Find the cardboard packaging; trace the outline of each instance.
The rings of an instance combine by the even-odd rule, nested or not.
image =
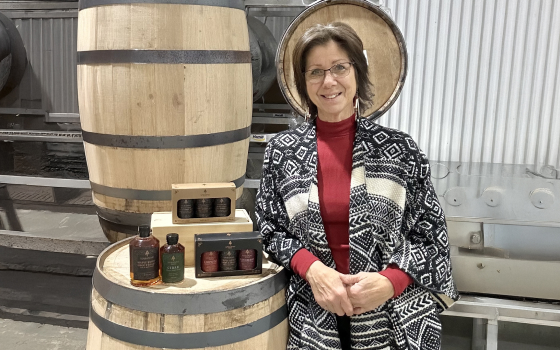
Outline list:
[[[236,188],[234,183],[231,182],[227,183],[206,183],[172,184],[172,219],[174,224],[200,223],[207,222],[220,222],[233,221],[235,217]]]
[[[262,246],[262,237],[256,230],[251,232],[233,233],[226,233],[195,235],[195,274],[196,278],[228,276],[262,274],[262,261],[263,257]],[[202,258],[203,253],[219,251],[219,271],[205,272],[202,268],[204,262]],[[247,258],[239,264],[240,254],[250,251],[254,249],[255,255],[249,259],[254,259],[253,269],[242,270],[239,266],[247,266]]]
[[[179,233],[179,243],[185,247],[185,267],[194,267],[194,234],[222,233],[243,232],[253,231],[253,223],[248,213],[243,209],[236,209],[234,220],[230,222],[213,222],[189,224],[174,224],[172,221],[172,212],[156,212],[152,214],[151,221],[152,235],[162,242],[165,242],[167,233]]]

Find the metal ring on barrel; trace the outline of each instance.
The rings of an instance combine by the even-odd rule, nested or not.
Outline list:
[[[111,5],[142,3],[159,4],[174,4],[197,5],[210,6],[223,7],[235,9],[244,10],[245,8],[243,0],[79,0],[79,10],[83,10],[88,8]]]

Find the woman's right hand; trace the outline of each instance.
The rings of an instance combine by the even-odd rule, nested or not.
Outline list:
[[[334,313],[340,316],[346,315],[351,317],[353,314],[353,307],[349,299],[346,288],[340,278],[340,274],[335,270],[325,265],[319,261],[315,261],[309,268],[306,274],[306,278],[312,289],[315,299],[320,306],[326,310]]]

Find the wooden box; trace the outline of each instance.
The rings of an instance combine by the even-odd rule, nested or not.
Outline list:
[[[185,266],[190,267],[194,267],[194,234],[217,233],[244,232],[253,231],[253,223],[248,213],[243,209],[236,209],[234,220],[229,222],[215,222],[184,224],[172,224],[172,212],[156,212],[152,214],[151,221],[152,234],[159,240],[162,247],[166,241],[166,235],[169,233],[179,233],[179,241],[185,248]]]
[[[231,221],[235,219],[236,188],[234,183],[231,182],[227,183],[206,183],[172,184],[172,203],[173,223],[178,224]],[[205,201],[205,216],[197,215],[201,206],[201,201]],[[186,217],[182,216],[181,213],[185,214],[187,212],[180,209],[183,204],[185,208],[190,208],[190,214]],[[224,203],[225,200],[225,205],[221,204],[221,209],[222,215],[217,215],[218,203]]]

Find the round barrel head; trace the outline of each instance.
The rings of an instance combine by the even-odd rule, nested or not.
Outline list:
[[[302,116],[307,113],[296,90],[292,62],[292,56],[295,45],[307,29],[317,24],[328,24],[334,22],[343,22],[351,26],[358,34],[364,45],[364,49],[368,62],[370,79],[373,86],[372,90],[374,94],[373,105],[361,115],[372,119],[377,119],[390,108],[397,98],[401,91],[407,74],[407,55],[404,37],[390,16],[377,6],[365,0],[330,0],[315,2],[303,11],[290,25],[284,34],[279,45],[276,57],[277,74],[280,87],[288,103]]]

